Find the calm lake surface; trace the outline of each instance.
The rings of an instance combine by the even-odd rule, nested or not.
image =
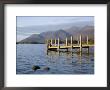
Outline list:
[[[94,47],[92,47],[90,48],[90,52],[91,53],[87,54],[87,50],[85,48],[83,51],[82,55],[79,53],[77,53],[77,49],[73,50],[73,52],[57,52],[53,51],[47,52],[46,47],[46,45],[44,44],[17,44],[17,53],[16,70],[16,74],[94,74]],[[31,68],[35,65],[40,66],[40,69],[39,69],[35,71]],[[44,69],[47,68],[48,66],[49,70]]]

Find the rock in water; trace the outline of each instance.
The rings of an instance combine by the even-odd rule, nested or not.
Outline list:
[[[50,70],[50,68],[49,67],[45,67],[44,70]]]
[[[41,68],[39,66],[35,66],[35,64],[32,68],[35,72],[38,68],[39,69]]]

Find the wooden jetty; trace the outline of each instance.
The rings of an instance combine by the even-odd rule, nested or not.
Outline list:
[[[82,52],[82,48],[86,48],[89,54],[89,47],[94,46],[94,44],[89,44],[88,41],[89,40],[87,35],[87,39],[86,44],[82,44],[82,35],[80,35],[79,38],[79,40],[77,40],[77,44],[74,44],[73,41],[73,36],[71,36],[71,40],[69,44],[68,43],[68,39],[66,38],[65,42],[66,40],[65,44],[61,45],[63,44],[60,44],[60,40],[58,37],[57,41],[55,38],[55,40],[50,39],[52,40],[47,40],[47,50],[58,50],[58,51],[62,49],[66,49],[68,51],[70,48],[72,52],[73,49],[77,49],[75,48],[79,49],[79,52]],[[54,41],[54,44],[53,42]]]

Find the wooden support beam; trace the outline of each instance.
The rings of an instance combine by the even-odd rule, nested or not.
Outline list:
[[[71,35],[71,52],[73,48],[72,49],[73,45],[73,37]]]
[[[73,37],[71,35],[71,47],[73,43]]]
[[[80,35],[80,52],[82,52],[82,35]]]
[[[66,38],[66,47],[68,45],[67,36]]]
[[[48,42],[49,44],[49,40],[47,38],[46,42],[47,46],[47,52],[49,47],[49,46]]]
[[[79,46],[79,38],[77,36],[77,40]]]
[[[60,47],[60,41],[58,37],[58,51]]]
[[[56,45],[56,38],[55,40],[55,47]]]
[[[71,48],[71,51],[76,48],[79,49],[80,53],[82,54],[82,48],[87,48],[87,51],[89,53],[89,47],[91,46],[88,44],[88,36],[87,36],[87,44],[82,45],[82,35],[79,36],[79,40],[78,41],[79,41],[79,45],[77,45],[75,44],[75,45],[73,44],[73,36],[71,36],[71,42],[70,42],[70,45],[68,45],[68,41],[66,36],[66,45],[64,45],[62,46],[62,45],[60,46],[60,39],[58,38],[58,40],[57,39],[55,39],[54,43],[52,43],[52,39],[49,40],[47,40],[47,50],[58,50],[59,51],[60,49],[66,49],[68,51]],[[55,44],[56,45],[50,46],[50,44]],[[78,40],[75,38],[75,40]],[[74,46],[73,45],[74,45]]]
[[[48,38],[46,41],[46,44],[48,44]]]
[[[78,41],[78,46],[79,44],[79,39]]]
[[[51,40],[51,46],[52,44],[52,38]]]
[[[87,46],[88,44],[88,35],[87,37]]]

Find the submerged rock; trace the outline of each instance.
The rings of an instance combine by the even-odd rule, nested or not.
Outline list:
[[[31,68],[35,71],[38,69],[40,69],[40,66],[35,65]]]
[[[44,70],[50,70],[50,68],[49,67],[45,67]]]

